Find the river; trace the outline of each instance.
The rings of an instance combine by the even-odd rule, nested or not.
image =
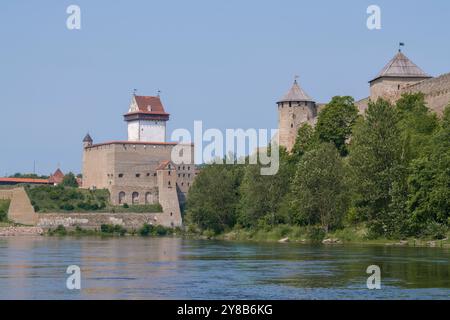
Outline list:
[[[263,243],[192,240],[176,238],[106,238],[10,237],[0,238],[0,299],[450,299],[450,250],[443,248],[423,248],[365,245],[340,245],[318,246],[290,243]],[[381,270],[381,290],[369,290],[366,285],[367,278],[366,269],[369,265],[378,265]],[[78,265],[81,271],[81,290],[69,290],[66,286],[68,265]]]

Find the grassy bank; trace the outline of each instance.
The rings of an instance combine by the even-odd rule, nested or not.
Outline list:
[[[89,190],[76,188],[57,186],[37,186],[35,187],[27,187],[26,189],[32,204],[36,212],[43,213],[65,212],[69,213],[78,212],[76,213],[91,212],[124,213],[153,213],[162,212],[162,208],[159,204],[139,205],[112,206],[109,201],[110,197],[109,191],[104,189],[94,190]]]
[[[372,238],[368,237],[367,229],[363,226],[346,227],[346,228],[326,233],[318,227],[307,227],[283,225],[279,225],[270,229],[248,229],[236,228],[230,231],[217,235],[209,231],[200,233],[190,232],[191,236],[209,239],[241,241],[270,242],[277,242],[281,241],[286,242],[306,243],[357,244],[379,244],[384,245],[415,246],[450,247],[450,231],[443,237],[435,238],[437,237],[409,238],[402,239]]]

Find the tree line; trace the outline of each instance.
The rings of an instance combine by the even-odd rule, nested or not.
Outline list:
[[[257,229],[274,227],[281,224],[318,227],[327,232],[361,224],[367,231],[367,236],[373,238],[382,237],[393,238],[416,237],[445,237],[450,224],[450,106],[445,109],[443,116],[439,118],[427,108],[423,94],[404,94],[394,105],[382,99],[370,103],[364,116],[359,115],[353,98],[348,96],[336,96],[320,111],[315,127],[305,124],[299,128],[295,144],[291,153],[280,147],[280,168],[278,174],[271,176],[261,176],[259,165],[229,165],[209,164],[204,166],[193,184],[188,195],[185,218],[188,224],[200,231],[208,230],[218,234],[237,228]]]

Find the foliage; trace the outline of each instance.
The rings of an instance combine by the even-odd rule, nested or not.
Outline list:
[[[32,173],[28,173],[24,174],[20,173],[15,173],[15,174],[8,177],[13,178],[19,178],[36,179],[48,179],[49,177],[50,176],[43,175],[39,175]]]
[[[287,154],[284,149],[280,148],[280,169],[275,176],[260,176],[260,165],[205,165],[189,193],[187,206],[189,229],[208,237],[229,231],[226,235],[238,239],[279,239],[284,236],[319,241],[325,236],[338,236],[344,239],[393,238],[421,237],[439,239],[447,235],[450,219],[450,107],[445,108],[442,120],[428,110],[422,94],[405,94],[393,105],[381,99],[370,103],[364,117],[358,117],[352,97],[335,97],[319,114],[316,128],[304,123],[300,128],[291,154]]]
[[[10,204],[10,200],[0,200],[0,222],[5,222],[8,220],[7,216]]]
[[[237,208],[239,197],[239,188],[242,178],[242,166],[212,164],[204,167],[197,176],[190,190],[187,201],[186,218],[188,222],[196,225],[202,230],[210,229],[217,233],[222,232],[234,226],[236,222],[237,214]]]
[[[298,129],[296,140],[292,150],[292,154],[290,158],[291,162],[297,163],[306,152],[314,148],[319,142],[315,133],[315,131],[310,124],[306,123]]]
[[[120,225],[104,224],[102,224],[100,229],[103,234],[112,235],[118,235],[123,236],[127,233],[127,229]]]
[[[154,226],[149,224],[145,224],[138,230],[138,234],[145,237],[150,236],[164,236],[172,234],[175,231],[171,228],[167,228],[163,226],[159,225]]]
[[[348,190],[345,179],[345,168],[338,152],[334,145],[329,143],[324,143],[317,148],[306,153],[298,165],[292,187],[293,199],[291,205],[292,211],[294,215],[294,222],[303,225],[311,225],[320,224],[326,233],[331,228],[335,228],[341,225],[343,216],[347,210],[349,201],[348,196]]]
[[[389,214],[393,184],[400,179],[403,172],[401,157],[401,143],[396,112],[389,102],[379,99],[376,103],[370,102],[368,108],[365,121],[359,122],[355,128],[350,149],[350,157],[349,162],[353,176],[352,181],[354,193],[354,205],[363,220],[368,221],[371,232],[379,235],[392,232],[393,222]]]
[[[78,184],[76,177],[72,172],[69,172],[69,173],[65,175],[61,184],[65,187],[72,187],[77,188],[79,187]]]
[[[447,224],[450,217],[450,127],[448,119],[450,116],[450,107],[446,107],[444,118],[439,130],[432,137],[430,147],[431,151],[426,155],[411,162],[410,174],[407,180],[407,192],[406,208],[411,215],[410,220],[413,233],[419,233],[429,224]]]
[[[62,225],[58,225],[57,228],[53,229],[49,229],[47,233],[48,235],[53,236],[66,236],[68,233],[66,228]]]
[[[354,98],[347,96],[336,96],[319,112],[316,128],[316,133],[321,142],[332,142],[339,151],[342,156],[346,156],[348,152],[346,142],[352,133],[352,129],[358,117],[358,111],[354,103]]]
[[[261,175],[260,170],[260,165],[247,165],[244,170],[244,176],[239,190],[240,198],[238,210],[238,222],[243,226],[252,228],[263,221],[269,225],[273,226],[277,224],[286,222],[287,217],[280,213],[280,205],[284,202],[279,199],[282,199],[288,194],[290,185],[289,182],[293,174],[293,166],[288,160],[288,154],[284,149],[280,148],[279,167],[278,173],[274,175]]]
[[[141,213],[162,212],[161,204],[122,206],[113,206],[109,204],[109,191],[100,189],[94,190],[89,190],[61,186],[39,186],[27,187],[26,189],[36,212],[48,213],[49,212],[100,212],[123,213],[129,212]]]

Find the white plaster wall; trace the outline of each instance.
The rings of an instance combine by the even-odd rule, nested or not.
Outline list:
[[[139,141],[139,121],[129,121],[128,124],[128,141]]]
[[[132,121],[128,122],[128,141],[153,142],[166,142],[166,125],[165,121],[156,121],[141,120],[137,121]]]

